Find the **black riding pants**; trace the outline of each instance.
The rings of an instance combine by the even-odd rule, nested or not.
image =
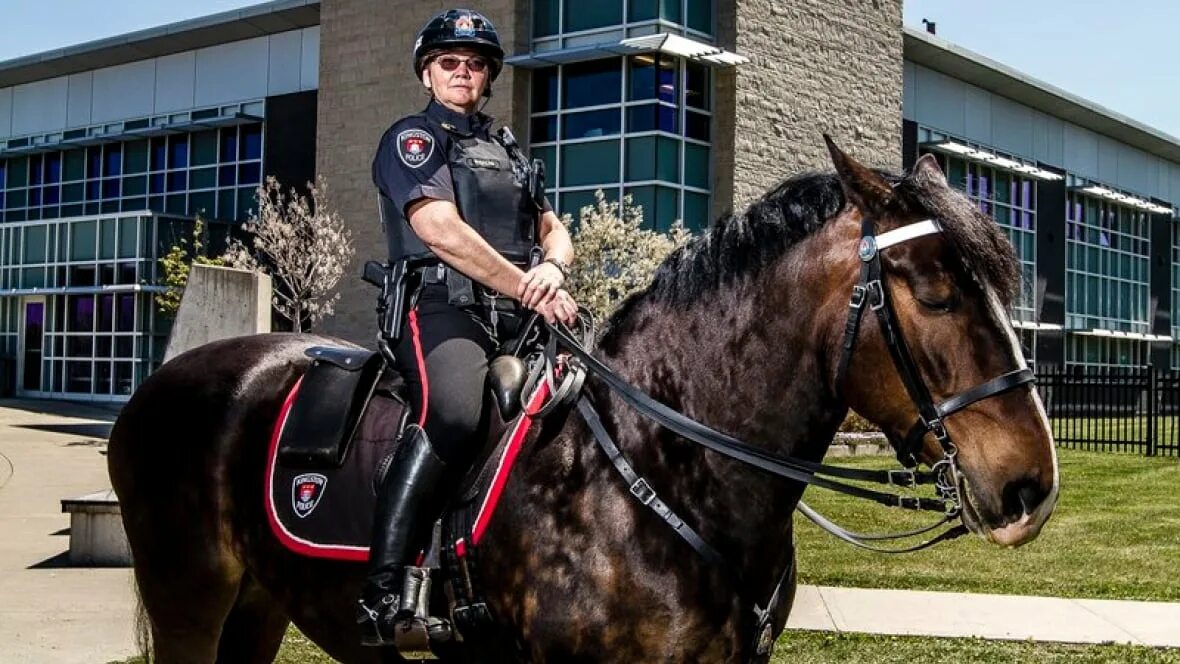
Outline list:
[[[459,308],[448,303],[446,285],[430,284],[423,287],[409,313],[395,352],[397,368],[406,381],[413,410],[412,419],[424,429],[436,453],[448,465],[466,467],[478,452],[482,441],[476,437],[486,431],[488,414],[484,408],[488,366],[498,346],[487,312],[481,307]]]

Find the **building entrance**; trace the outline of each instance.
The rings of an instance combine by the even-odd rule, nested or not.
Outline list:
[[[22,365],[20,371],[20,389],[25,392],[42,392],[42,361],[44,346],[45,298],[26,298],[23,303],[23,313],[19,356]]]

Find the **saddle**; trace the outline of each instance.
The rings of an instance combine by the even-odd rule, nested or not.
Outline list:
[[[305,351],[314,361],[287,395],[273,429],[267,468],[267,509],[275,536],[292,551],[312,557],[361,561],[367,560],[376,493],[391,462],[410,412],[403,379],[388,366],[380,352],[347,347],[314,347]],[[522,414],[521,394],[529,377],[524,362],[513,356],[500,356],[489,365],[487,398],[494,402],[493,439]]]
[[[376,497],[410,416],[404,383],[380,352],[344,347],[312,347],[306,352],[314,361],[286,397],[273,427],[267,463],[266,509],[273,534],[286,548],[302,556],[358,562],[367,562]],[[515,460],[537,422],[575,397],[586,374],[560,366],[560,387],[552,388],[544,373],[552,369],[552,346],[549,353],[532,352],[527,363],[514,355],[497,356],[489,365],[486,398],[494,404],[488,441],[439,524],[423,565],[441,569],[454,625],[469,638],[475,638],[490,621],[475,563],[477,545],[492,517]],[[420,607],[430,607],[430,583],[426,583]]]

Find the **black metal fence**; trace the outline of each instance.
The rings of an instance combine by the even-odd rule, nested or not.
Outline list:
[[[1057,443],[1064,446],[1087,450],[1131,452],[1147,455],[1180,455],[1180,425],[1180,373],[1160,371],[1151,366],[1116,368],[1054,368],[1037,370],[1037,388],[1044,402]]]

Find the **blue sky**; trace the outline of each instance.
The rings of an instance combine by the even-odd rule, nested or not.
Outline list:
[[[939,36],[1180,138],[1180,66],[1175,52],[1180,22],[1180,2],[1173,0],[996,0],[904,0],[904,23],[920,28],[922,17],[936,21]],[[0,61],[11,58],[255,4],[254,0],[201,0],[193,2],[150,0],[0,0]]]

